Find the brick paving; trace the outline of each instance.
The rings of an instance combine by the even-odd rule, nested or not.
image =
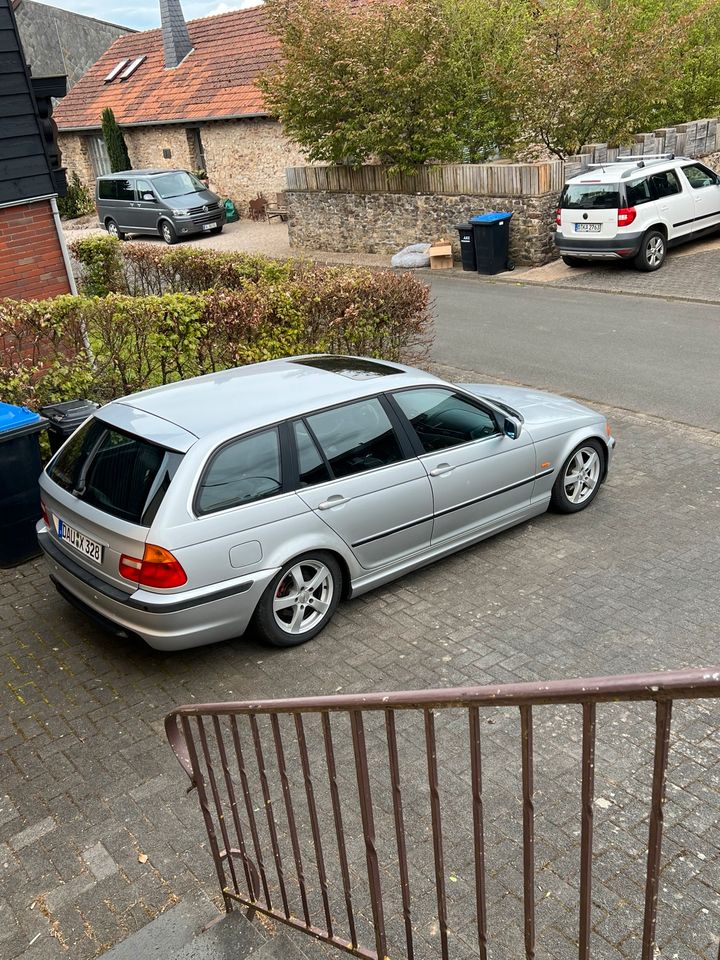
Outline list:
[[[652,273],[643,273],[634,269],[631,264],[617,262],[597,263],[590,270],[566,268],[567,274],[552,281],[552,286],[557,286],[636,295],[647,295],[716,303],[720,303],[720,248],[708,249],[696,243],[670,252],[667,261],[660,270]]]
[[[618,411],[610,411],[619,446],[614,471],[591,509],[573,518],[546,515],[341,607],[329,628],[311,644],[287,652],[262,647],[254,637],[168,656],[105,635],[57,597],[39,560],[0,574],[0,953],[3,959],[94,958],[179,900],[205,893],[217,901],[217,886],[197,803],[164,740],[162,720],[169,708],[187,702],[518,681],[708,665],[719,662],[717,613],[720,596],[720,435]],[[718,705],[696,703],[677,707],[674,718],[659,936],[663,957],[716,960],[720,927]],[[652,708],[608,707],[599,712],[593,957],[599,960],[637,958],[651,764]],[[538,956],[561,959],[576,955],[579,731],[577,715],[566,708],[553,717],[538,709],[536,733]],[[518,717],[500,710],[482,723],[491,930],[493,960],[514,960],[522,954]],[[453,956],[476,955],[468,905],[473,899],[467,788],[466,720],[447,713],[437,719]],[[439,934],[432,907],[431,850],[422,732],[408,719],[398,726],[411,860],[419,878],[413,906],[419,957],[439,956]],[[378,833],[392,942],[401,933],[388,796],[383,791],[381,730],[368,723],[368,744],[377,796]],[[361,874],[363,851],[356,819],[348,807],[349,854],[354,874]],[[314,722],[307,722],[320,814],[327,814]],[[343,792],[352,777],[346,738],[338,727],[338,759]],[[341,899],[333,897],[340,923]]]

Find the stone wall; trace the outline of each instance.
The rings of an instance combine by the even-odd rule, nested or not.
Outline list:
[[[495,210],[513,212],[510,235],[510,257],[519,265],[540,265],[555,258],[552,231],[557,198],[554,193],[541,196],[516,197],[460,195],[456,196],[389,193],[362,194],[324,191],[296,191],[287,194],[290,213],[288,226],[291,245],[300,248],[392,254],[407,244],[432,240],[441,236],[451,237],[455,258],[460,257],[459,236],[456,226],[475,214]]]
[[[224,197],[232,198],[241,214],[245,216],[249,201],[261,193],[272,200],[275,194],[287,188],[285,168],[305,162],[299,148],[285,139],[280,123],[267,119],[249,119],[234,121],[216,121],[198,125],[205,157],[205,166],[211,188]],[[133,168],[178,168],[192,170],[198,169],[201,163],[191,147],[188,132],[192,127],[179,124],[141,127],[127,127],[123,130]],[[85,135],[63,132],[58,139],[68,173],[77,172],[81,180],[93,191],[95,177]],[[163,156],[166,151],[171,152],[169,157]]]

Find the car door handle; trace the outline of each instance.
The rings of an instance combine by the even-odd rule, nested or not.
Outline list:
[[[432,477],[440,476],[451,473],[455,468],[455,467],[448,463],[439,463],[438,466],[429,471],[429,475]]]
[[[327,510],[333,507],[341,505],[347,502],[349,502],[348,499],[340,495],[332,495],[326,500],[320,503],[318,507],[319,510]]]

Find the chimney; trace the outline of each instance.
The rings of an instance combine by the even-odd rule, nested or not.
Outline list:
[[[160,9],[163,38],[165,66],[167,70],[177,67],[192,50],[192,46],[179,0],[160,0]]]

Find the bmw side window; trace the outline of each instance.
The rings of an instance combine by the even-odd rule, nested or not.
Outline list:
[[[649,178],[652,190],[656,199],[662,199],[669,196],[675,195],[681,192],[681,186],[677,176],[674,171],[670,170],[659,173],[653,175]]]
[[[298,461],[299,482],[302,487],[324,482],[332,478],[326,464],[304,422],[300,421],[293,424]]]
[[[718,184],[718,176],[706,167],[698,163],[682,167],[685,176],[693,189],[700,189]]]
[[[401,391],[393,394],[393,398],[409,421],[426,453],[430,453],[454,446],[482,439],[500,432],[491,413],[458,394],[439,388]]]
[[[307,423],[318,442],[336,478],[340,478],[402,461],[403,455],[399,441],[384,408],[377,398],[352,403],[307,417]]]
[[[199,484],[196,499],[197,514],[207,514],[267,498],[281,492],[282,486],[280,449],[277,429],[271,429],[226,444],[214,455]]]
[[[649,178],[645,177],[629,182],[626,187],[627,193],[627,203],[628,207],[636,206],[653,200],[650,189]]]

